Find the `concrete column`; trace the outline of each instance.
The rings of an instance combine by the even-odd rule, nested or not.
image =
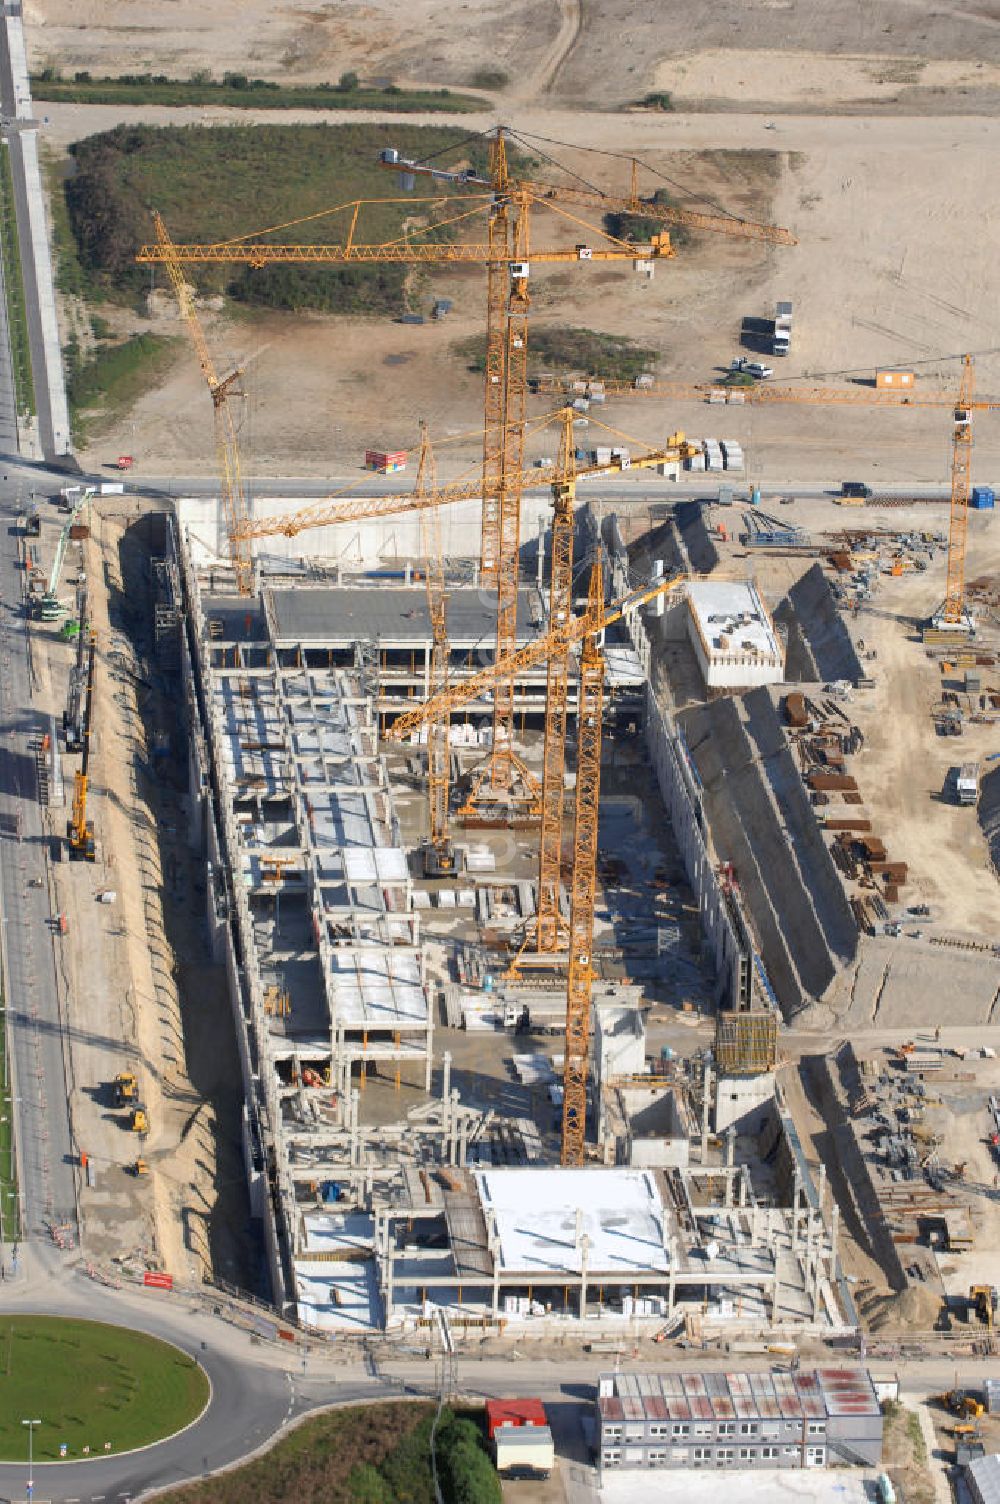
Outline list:
[[[725,1140],[725,1165],[727,1172],[731,1172],[734,1165],[735,1155],[735,1143],[736,1137],[735,1128],[731,1127],[726,1131]],[[727,1173],[725,1177],[724,1204],[728,1209],[733,1205],[733,1173]]]
[[[791,1248],[794,1253],[798,1248],[799,1222],[799,1207],[801,1187],[800,1174],[796,1168],[793,1183],[791,1237]]]
[[[587,1270],[590,1240],[588,1234],[584,1234],[580,1240],[581,1258],[581,1275],[579,1301],[579,1316],[581,1321],[585,1320],[587,1309]]]
[[[707,1161],[707,1141],[709,1129],[710,1102],[712,1073],[710,1064],[706,1060],[704,1064],[703,1079],[703,1095],[701,1133],[701,1162],[703,1166]]]

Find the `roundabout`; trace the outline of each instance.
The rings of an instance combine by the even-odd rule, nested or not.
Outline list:
[[[0,1462],[21,1462],[27,1455],[29,1428],[35,1463],[74,1461],[137,1450],[173,1436],[196,1421],[209,1404],[212,1389],[205,1371],[195,1358],[169,1342],[118,1325],[52,1316],[12,1314],[0,1318]]]

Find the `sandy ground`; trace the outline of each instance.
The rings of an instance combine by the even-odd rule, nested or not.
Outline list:
[[[920,93],[961,95],[963,109],[975,108],[975,92],[1000,88],[1000,67],[983,60],[949,61],[867,56],[832,56],[807,52],[724,49],[684,55],[659,64],[655,72],[656,87],[668,91],[678,108],[689,108],[710,99],[739,100],[744,108],[753,102],[834,114],[849,104],[858,107],[904,99],[914,110],[929,103]]]
[[[517,116],[521,129],[554,140],[585,139],[619,151],[631,149],[689,191],[738,213],[770,217],[792,228],[801,242],[792,250],[700,235],[649,282],[624,267],[545,268],[532,283],[536,322],[585,325],[638,338],[660,351],[659,374],[693,380],[709,377],[738,351],[743,317],[767,317],[779,297],[794,300],[796,321],[792,354],[780,369],[783,381],[804,375],[835,383],[847,371],[869,376],[880,365],[912,365],[936,390],[956,380],[955,355],[967,349],[990,353],[1000,344],[992,287],[1000,200],[1000,123],[986,120],[787,118],[771,131],[763,118],[724,116],[611,116],[600,119],[526,109]],[[252,358],[246,426],[247,466],[258,474],[349,474],[369,444],[413,444],[422,416],[437,434],[479,432],[481,382],[448,353],[456,338],[482,329],[482,275],[441,269],[421,284],[422,306],[442,296],[456,300],[450,320],[417,328],[364,321],[268,316],[259,323],[208,321],[213,351]],[[943,415],[782,407],[723,415],[734,437],[742,438],[759,479],[842,478],[847,468],[912,479],[943,480],[949,451]],[[181,355],[166,387],[145,397],[110,444],[125,436],[143,471],[213,469],[211,411],[194,358]],[[651,443],[678,426],[697,436],[708,431],[704,405],[646,401],[608,407],[608,421]],[[171,120],[170,112],[51,106],[43,137],[53,150],[120,117]],[[980,390],[1000,392],[1000,357],[984,352],[976,362]],[[618,171],[563,151],[559,155],[612,187]],[[977,431],[979,463],[991,459],[991,419],[984,418]],[[479,439],[472,439],[454,467],[474,461]],[[954,227],[976,221],[979,232],[956,236]]]

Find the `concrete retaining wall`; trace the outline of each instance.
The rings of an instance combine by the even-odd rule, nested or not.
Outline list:
[[[817,562],[795,583],[775,613],[775,619],[789,630],[789,680],[797,673],[803,681],[831,681],[841,679],[856,682],[864,673],[821,566]]]
[[[842,966],[852,960],[858,944],[856,926],[789,749],[770,692],[756,689],[740,699],[721,699],[686,713],[684,723],[693,759],[701,778],[715,846],[721,857],[734,863],[740,887],[757,930],[766,964],[783,1011],[789,1017],[826,990]]]
[[[978,818],[989,848],[991,865],[1000,880],[1000,762],[991,765],[993,769],[982,778],[978,811]]]
[[[738,934],[707,847],[705,821],[697,774],[692,766],[682,736],[647,682],[645,689],[645,728],[650,758],[687,877],[697,901],[706,947],[715,967],[717,1001],[724,1006],[735,1006],[740,996],[741,978],[753,970],[753,957],[746,939]],[[616,598],[628,592],[628,557],[616,529],[606,531],[604,537],[608,539],[612,597]],[[646,620],[637,611],[625,617],[625,625],[647,677],[651,674],[652,646]],[[588,506],[581,515],[581,530],[594,547],[598,536],[597,522]],[[658,628],[659,618],[648,617],[649,628]]]

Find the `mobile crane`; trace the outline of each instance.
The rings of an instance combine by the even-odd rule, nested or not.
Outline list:
[[[69,854],[71,859],[93,862],[96,856],[96,852],[93,822],[87,820],[87,802],[89,767],[91,743],[97,635],[95,630],[91,629],[89,640],[81,765],[74,778],[74,794],[71,821],[68,828]]]
[[[44,622],[56,621],[65,613],[65,608],[59,600],[56,593],[60,580],[72,529],[81,510],[90,501],[94,494],[92,488],[83,492],[73,505],[60,534],[46,589],[39,602],[38,611],[39,618]]]

